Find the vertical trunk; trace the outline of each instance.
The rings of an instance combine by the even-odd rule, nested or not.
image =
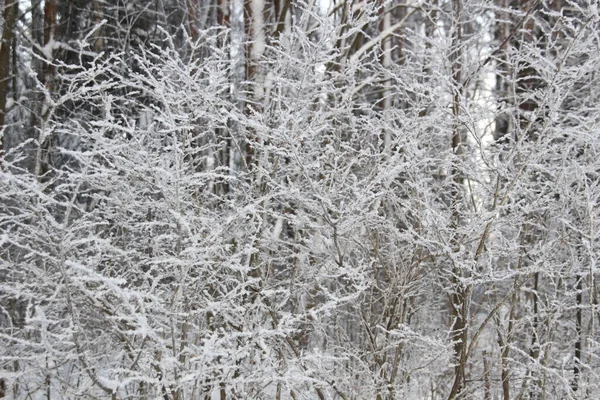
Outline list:
[[[505,21],[508,19],[508,13],[505,11],[498,11],[499,17],[495,31],[496,39],[498,43],[504,43],[498,57],[498,71],[496,75],[495,90],[495,94],[499,102],[508,100],[510,72],[508,70],[508,64],[507,53],[509,44],[506,39],[509,37],[509,23]],[[498,141],[500,140],[505,141],[509,138],[505,137],[509,131],[510,122],[509,115],[504,113],[497,116],[495,120],[494,139]],[[502,0],[502,4],[503,8],[507,9],[509,5],[509,0]]]
[[[46,65],[46,70],[45,83],[50,93],[52,91],[54,71],[54,67],[51,62],[53,55],[53,48],[56,30],[56,0],[45,0],[44,17],[44,54],[48,62]]]
[[[233,102],[236,106],[238,112],[243,113],[245,105],[245,97],[242,88],[243,83],[245,80],[246,59],[245,50],[245,31],[244,8],[244,0],[231,0],[231,17],[230,21],[231,29],[231,45],[230,49],[231,65],[231,94]],[[243,155],[239,146],[230,145],[229,148],[229,168],[233,174],[237,173],[245,160],[242,160]],[[243,128],[239,121],[231,121],[230,130],[231,139],[232,143],[237,143],[241,145],[243,142]]]
[[[433,37],[435,36],[439,17],[438,8],[438,0],[433,0],[431,6],[427,11],[423,10],[422,18],[425,20],[424,25],[425,35],[428,39],[425,44],[426,55],[429,56],[432,49]],[[428,61],[423,64],[422,71],[423,81],[426,82],[433,74],[431,61]],[[421,111],[419,111],[419,117],[426,117],[429,111],[428,107],[423,107]],[[429,95],[429,91],[427,90],[423,93],[424,97]]]
[[[103,41],[104,32],[103,28],[97,28],[91,38],[93,38],[92,45],[93,50],[98,53],[102,52],[104,49],[104,39]],[[100,25],[105,16],[103,6],[99,0],[94,0],[92,8],[93,10],[92,18],[96,26]]]
[[[45,74],[44,69],[43,53],[39,49],[43,49],[44,43],[44,16],[41,7],[41,0],[33,0],[31,3],[31,32],[32,38],[36,46],[32,46],[32,51],[37,55],[32,60],[32,67],[38,81],[43,82]],[[41,116],[43,108],[44,96],[38,88],[31,91],[30,106],[30,119],[28,128],[25,134],[25,139],[36,139],[41,122]],[[28,171],[33,172],[35,168],[35,159],[36,149],[34,144],[29,141],[24,149],[25,157],[21,164]]]
[[[465,381],[466,359],[466,354],[468,334],[467,323],[468,297],[469,293],[468,288],[463,288],[456,277],[453,281],[453,286],[456,288],[451,297],[451,314],[453,319],[452,330],[452,335],[455,361],[454,376],[454,382],[449,396],[449,400],[455,399],[463,390]],[[453,273],[457,274],[462,273],[456,269]]]
[[[6,0],[3,12],[4,25],[3,30],[2,41],[0,49],[0,129],[3,129],[5,124],[6,106],[10,76],[10,62],[11,46],[13,42],[15,25],[18,9],[18,1],[14,0]],[[2,162],[3,150],[2,137],[0,135],[0,167]],[[0,381],[0,393],[2,393],[1,387],[4,381]]]
[[[502,367],[501,376],[502,386],[503,400],[510,400],[510,378],[509,374],[510,372],[508,364],[509,348],[506,344],[501,354]]]
[[[383,42],[383,57],[382,64],[385,70],[388,71],[392,63],[392,35],[388,35]],[[391,84],[390,79],[386,78],[384,82],[383,99],[384,116],[386,115],[386,111],[391,108],[392,101]],[[389,10],[390,6],[388,5],[383,7],[383,31],[388,31],[391,26],[391,11]],[[389,129],[384,130],[384,154],[388,155],[391,147],[391,133]]]
[[[48,93],[52,93],[54,84],[54,67],[52,63],[53,55],[53,51],[56,29],[56,0],[46,0],[44,8],[43,50],[45,61],[38,73],[38,78],[46,87]],[[38,107],[39,115],[35,116],[35,124],[32,124],[33,129],[39,129],[38,144],[37,154],[35,158],[35,175],[39,177],[43,176],[49,170],[49,154],[51,145],[49,140],[45,140],[44,135],[43,123],[45,116],[41,114],[44,109],[43,105],[46,101],[44,94],[40,94],[37,100],[39,101]]]
[[[245,23],[247,43],[247,51],[246,76],[248,83],[246,99],[247,107],[244,111],[247,113],[251,111],[250,108],[254,111],[260,112],[263,108],[264,90],[264,72],[260,67],[260,60],[264,53],[266,45],[265,22],[265,0],[248,0],[245,5]],[[255,153],[257,137],[254,129],[247,129],[246,136],[246,166],[249,172],[253,169],[257,162]]]
[[[226,400],[227,396],[226,395],[226,391],[225,384],[223,383],[221,383],[220,386],[219,396],[220,400]]]
[[[14,34],[14,30],[18,9],[18,2],[15,0],[6,0],[3,12],[4,23],[2,41],[0,49],[0,130],[4,129],[5,124],[7,92],[8,92],[8,84],[10,77],[10,62],[11,46],[13,42]],[[7,389],[5,380],[1,377],[0,382],[0,398],[5,397]],[[0,167],[2,166],[3,154],[3,146],[2,137],[0,134]]]
[[[460,118],[463,87],[462,86],[462,21],[463,7],[462,0],[454,0],[452,4],[454,15],[454,27],[453,39],[450,57],[452,62],[452,83],[453,97],[452,108],[455,121],[451,141],[454,158],[452,169],[452,177],[453,183],[451,201],[452,221],[456,229],[460,224],[460,215],[458,210],[460,199],[460,188],[463,183],[457,160],[463,151],[459,117]],[[451,296],[452,336],[454,347],[455,366],[454,381],[449,397],[450,400],[456,398],[462,391],[464,387],[467,351],[468,327],[468,304],[470,292],[469,286],[462,283],[460,278],[464,277],[464,272],[460,266],[455,265],[452,271],[453,291]]]
[[[250,52],[248,66],[248,79],[253,79],[255,82],[253,89],[254,94],[258,96],[262,95],[259,77],[260,73],[258,63],[264,52],[265,48],[264,14],[264,0],[251,0],[249,12],[247,16],[250,29],[248,33],[250,42]]]
[[[583,276],[579,274],[577,275],[576,292],[576,334],[577,336],[575,344],[574,361],[573,372],[574,376],[572,386],[573,391],[577,391],[579,387],[579,381],[581,372],[582,340],[583,342],[582,333],[582,326],[583,286]]]
[[[510,310],[508,317],[508,325],[505,336],[501,333],[499,317],[497,318],[498,330],[498,342],[501,353],[501,375],[502,397],[503,400],[510,400],[510,365],[509,367],[510,344],[513,328],[514,315],[516,298],[517,298],[516,291],[517,283],[515,279],[515,291],[511,297]]]
[[[188,30],[191,38],[194,43],[198,40],[199,36],[199,30],[198,32],[199,22],[199,4],[198,0],[187,0],[187,20]]]
[[[539,319],[539,298],[538,294],[539,284],[539,280],[540,276],[538,271],[534,274],[533,291],[533,324],[532,341],[531,348],[529,354],[531,359],[534,361],[538,359],[540,354],[540,347],[538,335]],[[536,398],[535,392],[532,390],[529,397],[530,399]],[[535,374],[536,373],[532,372],[532,378],[535,379]]]
[[[484,350],[482,356],[483,357],[484,371],[484,400],[492,400],[491,394],[490,371],[489,359],[487,354]]]
[[[258,65],[259,60],[263,53],[265,44],[264,25],[264,0],[246,0],[244,7],[244,14],[246,45],[246,68],[247,90],[246,97],[247,107],[244,107],[244,113],[250,113],[250,106],[253,110],[260,111],[260,100],[262,95],[262,91],[260,71]],[[252,170],[255,163],[255,147],[256,137],[255,132],[251,129],[247,129],[245,141],[245,165],[248,171]]]
[[[538,107],[537,102],[526,95],[542,87],[538,72],[535,65],[529,61],[522,60],[517,63],[517,74],[516,92],[518,96],[517,105],[519,112],[518,128],[517,130],[518,134],[515,138],[518,142],[520,135],[529,139],[532,132],[530,119],[533,113]],[[541,43],[536,36],[534,18],[528,18],[523,25],[523,32],[521,38],[522,43]],[[521,0],[520,7],[523,12],[528,12],[531,6],[529,1]]]
[[[213,159],[214,166],[226,167],[230,167],[231,151],[232,143],[230,131],[224,127],[216,128],[215,135],[217,146],[216,153]],[[231,8],[229,0],[217,0],[217,24],[220,29],[220,39],[218,44],[224,48],[228,45],[224,32],[226,29],[230,28],[230,14]],[[226,195],[229,191],[229,180],[219,180],[214,186],[215,193],[219,196]],[[232,74],[234,65],[233,60],[231,60]],[[234,95],[233,91],[229,94]]]
[[[275,23],[275,27],[272,32],[273,32],[272,36],[275,38],[279,38],[279,37],[285,28],[285,24],[286,18],[290,5],[291,0],[274,0],[275,15],[276,19]]]

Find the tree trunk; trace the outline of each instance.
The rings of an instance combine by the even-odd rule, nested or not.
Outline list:
[[[575,344],[573,373],[574,375],[572,386],[572,391],[577,391],[579,387],[579,382],[581,371],[582,343],[583,340],[582,335],[582,323],[583,283],[583,276],[579,274],[577,275],[576,292],[576,334],[577,336]]]
[[[4,129],[7,110],[6,107],[10,77],[10,64],[11,46],[13,42],[14,30],[18,9],[18,1],[14,0],[6,0],[3,12],[4,23],[2,41],[0,49],[0,129]],[[3,147],[2,138],[0,135],[0,166],[1,166],[4,148]],[[0,393],[2,393],[1,385],[0,383]]]
[[[10,62],[11,46],[13,42],[14,34],[14,30],[18,9],[18,1],[15,0],[8,4],[5,4],[3,12],[4,24],[2,40],[0,51],[0,130],[4,130],[7,109],[6,108],[6,102],[8,94],[8,85],[10,77]],[[6,397],[7,388],[6,381],[2,378],[0,381],[0,398]],[[2,163],[4,150],[3,146],[2,137],[0,135],[0,167],[2,167]]]
[[[464,277],[465,273],[460,266],[454,265],[452,272],[453,291],[451,295],[451,315],[453,320],[451,330],[454,349],[455,364],[454,382],[449,396],[449,400],[455,399],[462,391],[464,387],[467,352],[469,303],[470,290],[469,286],[462,283],[460,278]],[[458,158],[463,151],[459,117],[461,113],[461,105],[463,88],[462,77],[462,19],[463,7],[462,0],[454,0],[452,4],[454,13],[454,33],[451,51],[452,69],[452,88],[454,92],[452,106],[455,123],[451,141],[452,153]],[[452,221],[456,228],[461,224],[461,218],[458,209],[461,195],[460,188],[463,184],[463,179],[456,160],[454,160],[452,168],[453,182],[451,201]]]

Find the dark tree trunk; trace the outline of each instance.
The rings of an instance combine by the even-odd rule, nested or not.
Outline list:
[[[10,64],[11,46],[13,42],[14,34],[14,30],[18,9],[18,1],[14,0],[8,0],[4,7],[3,14],[4,24],[2,40],[0,51],[0,129],[4,128],[6,117],[6,103],[8,95],[10,76]],[[2,139],[0,136],[0,167],[2,162],[3,148]],[[0,385],[0,393],[2,393],[1,387],[3,382]]]
[[[583,341],[582,334],[582,323],[583,283],[583,275],[577,275],[576,292],[576,302],[577,306],[576,311],[576,332],[577,338],[575,343],[574,362],[573,370],[574,376],[572,386],[573,391],[577,391],[579,387],[579,382],[581,371],[582,342]]]

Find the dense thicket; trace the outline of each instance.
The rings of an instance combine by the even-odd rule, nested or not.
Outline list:
[[[595,0],[425,0],[421,1],[179,0],[4,0],[0,65],[0,397],[20,399],[378,399],[586,399],[600,396],[598,269],[600,170],[600,18]]]

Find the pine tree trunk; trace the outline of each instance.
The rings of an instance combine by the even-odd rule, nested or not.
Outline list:
[[[0,129],[4,129],[6,117],[6,103],[8,95],[8,90],[10,78],[10,64],[11,46],[13,42],[14,30],[18,9],[18,1],[14,0],[6,0],[7,2],[4,7],[3,14],[4,23],[1,47],[0,48]],[[3,154],[3,147],[2,138],[0,135],[0,166],[1,166]],[[2,393],[2,386],[0,383],[0,393]]]

